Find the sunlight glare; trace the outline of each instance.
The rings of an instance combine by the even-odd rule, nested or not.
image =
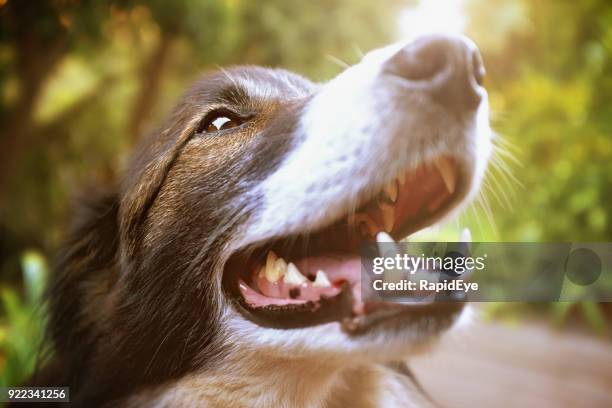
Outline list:
[[[399,32],[401,40],[411,40],[421,35],[431,33],[461,34],[464,30],[467,18],[465,12],[465,0],[420,0],[417,6],[406,7],[400,14],[398,18]]]

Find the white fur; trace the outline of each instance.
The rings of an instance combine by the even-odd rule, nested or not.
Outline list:
[[[472,194],[477,191],[485,171],[491,148],[491,132],[488,120],[489,110],[485,90],[481,89],[483,100],[476,116],[465,123],[458,123],[417,96],[405,96],[400,79],[380,74],[382,64],[406,44],[399,43],[368,53],[361,63],[351,67],[323,86],[308,106],[301,123],[302,143],[286,157],[281,167],[260,186],[265,202],[262,209],[249,226],[239,246],[276,237],[300,232],[307,228],[319,228],[340,216],[362,199],[377,191],[403,169],[416,166],[420,162],[443,153],[455,155],[470,174]],[[416,151],[411,147],[422,143],[426,145],[423,149]],[[397,110],[403,105],[407,111]]]
[[[491,150],[491,134],[486,90],[480,89],[483,98],[476,115],[462,123],[445,115],[429,101],[405,95],[400,79],[380,74],[383,63],[406,44],[398,43],[371,52],[364,57],[361,63],[351,67],[323,86],[309,104],[301,122],[300,141],[284,160],[279,169],[265,180],[257,193],[264,196],[264,205],[247,226],[241,238],[232,247],[232,252],[253,243],[324,226],[356,206],[364,198],[380,190],[383,185],[404,169],[440,154],[453,154],[470,178],[470,191],[464,203],[476,193],[483,177]],[[420,341],[427,328],[411,327],[395,337],[383,332],[357,340],[341,332],[338,322],[303,329],[283,330],[261,328],[230,309],[228,319],[233,340],[245,345],[257,344],[290,354],[330,353],[355,357],[375,355],[382,360],[410,352]],[[418,151],[412,146],[423,146]]]

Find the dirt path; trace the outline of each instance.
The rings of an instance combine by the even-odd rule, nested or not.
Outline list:
[[[443,407],[612,407],[612,341],[603,339],[596,339],[575,333],[558,333],[546,327],[533,324],[511,327],[498,324],[481,324],[474,325],[471,329],[447,337],[433,353],[413,360],[411,365],[424,387]]]

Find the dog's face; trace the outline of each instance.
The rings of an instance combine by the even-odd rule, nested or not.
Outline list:
[[[108,333],[109,341],[100,341],[98,356],[120,355],[123,368],[145,376],[168,377],[222,361],[224,353],[255,349],[289,357],[325,356],[350,360],[387,359],[412,350],[450,326],[462,312],[459,303],[422,306],[372,307],[359,298],[360,265],[358,247],[361,240],[392,236],[396,241],[451,215],[477,191],[491,150],[486,92],[481,85],[483,67],[476,47],[466,38],[428,37],[411,44],[396,44],[373,52],[329,82],[320,86],[290,72],[254,67],[236,67],[206,75],[186,95],[163,129],[148,139],[132,163],[118,196],[118,273],[101,302],[105,317],[97,330]]]

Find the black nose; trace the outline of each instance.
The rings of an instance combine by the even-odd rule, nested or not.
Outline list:
[[[410,86],[420,90],[432,96],[437,102],[457,112],[471,111],[477,108],[481,100],[481,88],[485,70],[480,53],[473,43],[462,37],[431,35],[419,39],[401,49],[385,63],[384,71],[411,81]]]

